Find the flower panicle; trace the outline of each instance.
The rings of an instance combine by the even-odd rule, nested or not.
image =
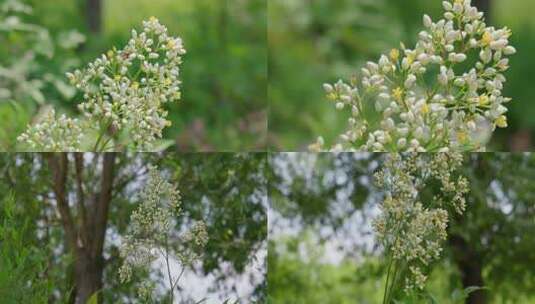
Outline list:
[[[150,149],[157,139],[161,138],[164,128],[170,126],[170,121],[166,118],[168,114],[164,107],[168,103],[177,101],[181,98],[180,81],[180,66],[182,62],[182,57],[186,52],[181,38],[170,36],[166,27],[159,22],[156,18],[152,17],[147,21],[143,21],[143,30],[139,33],[134,29],[131,33],[131,38],[123,49],[114,48],[106,52],[82,69],[66,74],[70,83],[82,93],[83,100],[78,106],[83,118],[87,123],[87,128],[77,131],[88,133],[94,131],[107,133],[116,140],[120,137],[127,140],[127,145],[138,150]],[[40,138],[36,135],[21,136],[21,141],[48,151],[50,147],[45,143],[54,139],[46,139],[46,132],[39,141],[29,142],[28,138]],[[28,133],[32,133],[49,126],[45,125],[36,125],[29,128]],[[70,146],[68,141],[64,147]]]
[[[454,213],[461,215],[465,209],[465,195],[469,190],[468,181],[458,173],[463,163],[462,153],[449,153],[421,154],[416,153],[387,155],[382,167],[375,175],[376,185],[385,191],[385,197],[380,207],[381,211],[380,215],[374,220],[373,225],[376,236],[383,246],[387,255],[400,264],[406,265],[410,270],[406,273],[405,287],[406,293],[416,289],[423,289],[426,279],[425,273],[430,263],[439,258],[442,251],[442,243],[447,239],[447,230],[449,219]],[[437,183],[440,185],[439,193],[430,199],[423,200],[420,194]]]
[[[508,44],[512,32],[507,28],[498,29],[486,25],[483,14],[467,0],[459,1],[443,1],[443,18],[435,22],[428,14],[423,16],[424,29],[418,35],[418,41],[413,49],[406,48],[402,43],[400,49],[393,49],[386,55],[380,56],[379,62],[368,62],[361,70],[360,76],[347,83],[341,80],[334,84],[323,84],[328,97],[338,109],[350,112],[347,131],[340,136],[340,143],[329,149],[336,151],[342,150],[346,151],[435,152],[484,150],[486,142],[495,128],[507,128],[506,105],[511,99],[501,94],[506,79],[503,73],[509,69],[509,56],[516,53],[516,49]],[[323,151],[325,145],[319,141],[310,148]],[[432,85],[426,84],[424,79],[433,79]]]
[[[183,234],[178,234],[175,230],[177,223],[177,218],[181,213],[181,198],[180,193],[176,185],[166,180],[157,168],[150,166],[149,171],[149,178],[144,188],[139,195],[141,202],[137,208],[131,214],[128,232],[123,238],[120,247],[120,253],[123,263],[118,272],[121,282],[126,283],[132,281],[135,274],[148,272],[154,262],[161,258],[167,261],[168,257],[173,257],[185,268],[201,258],[201,253],[209,238],[206,226],[203,221],[198,221],[192,224],[191,228]],[[148,299],[152,297],[154,286],[142,283],[137,286],[138,294],[141,298]]]

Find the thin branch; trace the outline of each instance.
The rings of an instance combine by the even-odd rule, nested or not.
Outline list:
[[[60,214],[63,227],[70,246],[73,251],[77,251],[77,229],[75,224],[73,221],[69,206],[68,200],[66,194],[66,183],[68,167],[68,162],[67,155],[63,153],[59,153],[57,154],[48,154],[47,157],[48,162],[53,175],[53,189],[58,209]]]
[[[174,290],[183,274],[184,274],[185,270],[185,267],[182,267],[181,271],[178,277],[176,278],[174,283],[173,284],[172,289]]]
[[[116,153],[104,153],[103,158],[102,173],[101,180],[100,193],[96,201],[94,222],[95,224],[95,235],[91,252],[93,258],[101,256],[103,248],[108,217],[108,213],[112,196],[113,184],[115,170],[114,170]]]
[[[81,230],[81,237],[82,235],[84,246],[88,241],[88,237],[87,235],[89,231],[88,223],[88,219],[85,202],[85,195],[83,187],[83,153],[74,153],[75,167],[76,178],[77,188],[77,200],[80,211],[81,225],[82,229]]]
[[[122,178],[118,178],[115,184],[114,185],[114,189],[116,189],[116,193],[120,191],[134,180],[138,179],[139,177],[147,174],[148,170],[146,167],[145,167],[134,173],[129,175],[123,174]]]
[[[389,288],[389,284],[390,278],[391,270],[393,259],[390,255],[389,257],[389,261],[388,266],[387,275],[384,292],[383,299],[383,304],[385,304],[387,300],[387,296],[388,292],[387,292]]]
[[[165,258],[167,269],[168,278],[169,282],[170,290],[171,304],[175,303],[174,302],[174,290],[173,281],[170,268],[169,257],[169,253],[168,238],[166,235],[165,242]]]

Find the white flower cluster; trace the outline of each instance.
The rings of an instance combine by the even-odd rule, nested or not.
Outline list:
[[[483,150],[487,140],[496,127],[507,128],[506,104],[511,99],[501,95],[505,79],[503,74],[509,67],[509,61],[506,57],[515,53],[515,48],[509,45],[510,29],[496,29],[485,24],[483,14],[471,5],[471,0],[452,0],[443,2],[444,18],[434,23],[427,14],[423,19],[425,30],[418,34],[419,39],[414,49],[407,49],[402,42],[400,50],[394,49],[387,55],[382,55],[378,63],[368,62],[361,72],[360,81],[355,76],[349,84],[341,81],[333,85],[325,84],[324,88],[338,110],[348,109],[351,113],[348,131],[341,135],[341,143],[331,148],[335,150],[398,151],[434,152]],[[320,137],[317,143],[311,146],[311,150],[322,150],[324,140]]]
[[[31,127],[24,133],[19,136],[17,140],[25,142],[33,149],[39,151],[68,152],[79,150],[82,138],[82,128],[81,128],[78,120],[69,118],[64,114],[57,116],[53,108],[43,114],[38,123]]]
[[[119,270],[120,282],[128,282],[132,280],[132,275],[136,272],[145,273],[149,271],[151,264],[159,258],[163,258],[166,260],[170,257],[176,258],[183,266],[187,266],[199,257],[198,251],[202,250],[209,239],[204,222],[196,222],[190,230],[183,235],[177,236],[175,232],[176,218],[180,213],[181,209],[180,194],[176,186],[163,179],[157,169],[151,167],[149,171],[149,180],[141,195],[141,204],[131,215],[129,232],[123,239],[120,250],[120,254],[124,262]],[[152,292],[148,289],[151,285],[141,284],[137,293],[144,298]]]
[[[464,196],[468,191],[468,182],[464,177],[458,176],[457,171],[462,166],[462,155],[454,153],[420,154],[413,153],[406,155],[393,154],[388,156],[382,168],[375,176],[377,185],[385,190],[386,197],[381,206],[381,213],[374,221],[374,229],[379,240],[398,267],[404,266],[408,270],[405,276],[405,288],[408,292],[413,289],[423,289],[426,278],[424,273],[430,262],[438,258],[442,250],[442,243],[447,237],[447,228],[449,212],[455,212],[461,215],[465,208],[465,201]],[[420,193],[425,190],[432,190],[433,184],[440,183],[439,194],[435,195],[430,202],[421,202]]]
[[[171,123],[165,119],[167,112],[161,107],[164,103],[180,99],[179,78],[179,67],[182,61],[181,56],[186,53],[181,39],[168,36],[166,27],[160,24],[156,18],[152,17],[149,21],[143,21],[143,31],[139,34],[132,29],[132,36],[125,48],[117,51],[112,50],[88,65],[87,69],[67,74],[68,78],[75,87],[84,93],[84,102],[79,105],[80,110],[89,118],[98,121],[105,121],[112,129],[119,130],[127,129],[135,144],[143,147],[149,145],[156,138],[161,138],[163,128]]]
[[[156,18],[151,17],[149,21],[143,21],[143,30],[140,34],[133,30],[131,38],[122,50],[112,49],[93,62],[88,64],[87,68],[66,74],[71,84],[83,93],[83,102],[78,106],[87,121],[87,128],[96,130],[101,137],[106,136],[116,142],[116,146],[123,146],[131,144],[135,149],[149,149],[156,139],[161,138],[163,129],[170,125],[170,121],[166,120],[167,112],[163,107],[166,103],[175,101],[180,99],[181,94],[180,90],[179,67],[182,62],[182,56],[186,53],[181,39],[169,36],[166,27],[159,23]],[[100,139],[94,147],[99,148]]]

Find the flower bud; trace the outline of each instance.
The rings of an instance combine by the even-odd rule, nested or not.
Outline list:
[[[333,86],[329,84],[323,84],[323,86],[324,90],[328,93],[332,93],[334,90]]]
[[[463,7],[460,3],[456,2],[455,3],[453,6],[453,12],[456,14],[461,14],[463,11]]]
[[[516,53],[516,49],[512,46],[507,46],[504,50],[504,54],[507,55],[512,55]]]
[[[426,13],[423,17],[423,20],[424,26],[428,28],[432,26],[432,20]]]

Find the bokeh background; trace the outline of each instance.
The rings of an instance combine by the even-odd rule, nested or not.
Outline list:
[[[129,40],[131,28],[140,28],[142,21],[154,16],[167,26],[171,34],[181,36],[188,52],[182,66],[182,101],[169,107],[169,117],[173,125],[165,130],[165,138],[176,142],[179,150],[210,151],[250,151],[263,150],[267,133],[266,100],[267,68],[266,0],[19,0],[15,1],[33,7],[33,12],[18,13],[19,22],[31,27],[8,31],[8,18],[0,18],[0,73],[17,83],[27,81],[24,92],[16,96],[0,97],[0,142],[3,150],[14,150],[14,140],[43,104],[52,104],[64,112],[75,112],[75,104],[81,99],[66,83],[65,72],[84,65],[114,46],[120,48]],[[14,0],[0,0],[0,7],[5,5]],[[0,82],[0,87],[10,87],[4,83]]]
[[[373,175],[384,160],[385,153],[273,153],[270,160],[272,173],[268,182],[269,209],[268,216],[269,253],[268,258],[268,302],[282,304],[320,303],[325,304],[364,304],[381,303],[387,269],[382,246],[376,241],[371,223],[380,211],[379,206],[384,196],[382,190],[374,186]],[[402,300],[396,303],[424,304],[435,303],[460,304],[478,304],[535,303],[535,182],[535,153],[472,153],[464,155],[465,161],[462,172],[470,182],[470,192],[466,195],[467,207],[463,216],[450,218],[448,226],[448,239],[443,245],[444,249],[439,260],[432,263],[428,283],[422,293],[425,297],[419,301]],[[424,202],[439,190],[436,184],[420,194]]]
[[[425,12],[435,19],[442,15],[441,0],[270,0],[268,8],[269,81],[268,98],[270,106],[269,125],[269,145],[273,150],[286,151],[302,151],[320,135],[324,136],[327,143],[333,143],[346,127],[347,118],[325,99],[322,83],[331,83],[341,79],[349,79],[368,60],[376,61],[382,53],[398,46],[401,40],[409,47],[416,42],[417,34],[422,28],[422,16]],[[509,104],[509,128],[496,132],[487,149],[495,151],[524,151],[534,149],[535,116],[533,76],[535,69],[535,20],[532,16],[535,6],[535,0],[472,0],[474,4],[487,13],[488,23],[497,27],[508,26],[513,32],[511,43],[519,52],[511,58],[511,68],[506,74],[508,81],[505,86],[504,95],[512,97],[514,101]]]

